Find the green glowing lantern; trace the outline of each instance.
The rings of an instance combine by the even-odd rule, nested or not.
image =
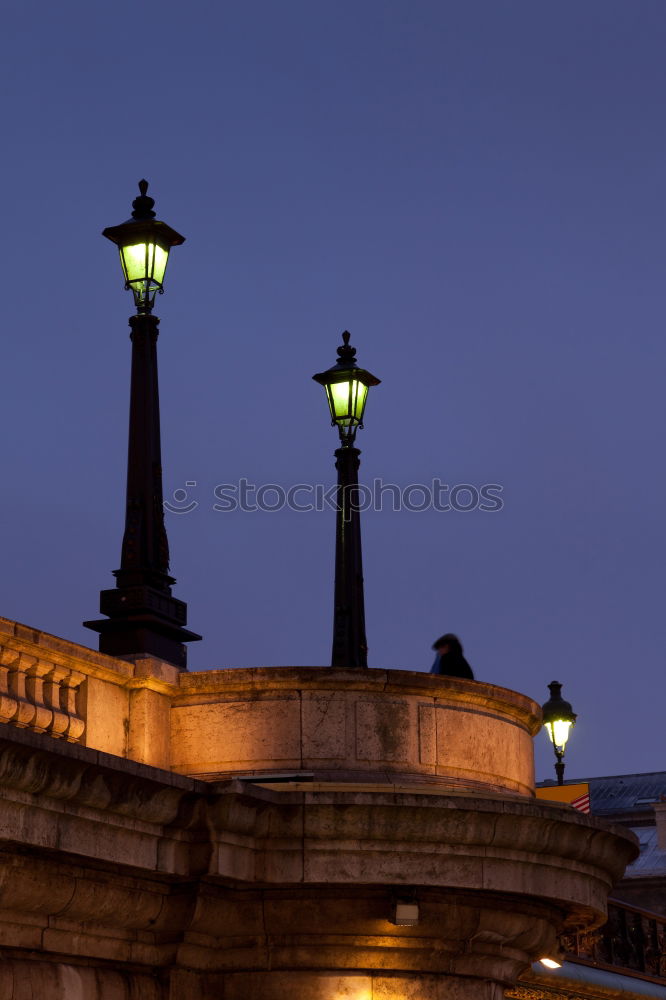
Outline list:
[[[553,745],[557,755],[558,750],[563,754],[571,729],[574,725],[577,717],[570,704],[562,698],[561,693],[562,685],[556,681],[548,685],[552,697],[542,706],[543,722],[546,733]]]
[[[125,282],[125,287],[133,292],[138,313],[150,313],[154,302],[155,294],[163,291],[164,276],[171,247],[183,244],[184,238],[164,222],[157,220],[153,211],[154,199],[147,196],[148,182],[142,179],[139,183],[140,196],[134,200],[132,218],[118,226],[106,228],[102,234],[118,246]]]
[[[314,375],[313,379],[325,387],[333,425],[338,427],[342,444],[352,444],[358,428],[363,426],[363,418],[369,387],[380,384],[380,380],[367,371],[357,366],[355,358],[356,349],[349,346],[350,333],[346,330],[342,335],[343,345],[337,349],[338,361],[336,365],[324,372]]]

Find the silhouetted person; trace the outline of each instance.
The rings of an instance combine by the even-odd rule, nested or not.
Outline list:
[[[451,633],[447,633],[435,641],[432,648],[436,651],[436,658],[430,670],[430,674],[436,674],[470,679],[474,679],[473,671],[463,654],[463,647],[458,637]]]

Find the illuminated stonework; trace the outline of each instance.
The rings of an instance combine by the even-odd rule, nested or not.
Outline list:
[[[0,827],[0,996],[11,998],[15,983],[36,995],[74,1000],[284,1000],[499,1000],[537,956],[554,952],[563,933],[581,933],[604,922],[607,892],[636,852],[632,838],[570,808],[533,798],[532,736],[539,727],[538,708],[526,697],[491,685],[406,671],[340,671],[327,668],[265,668],[186,673],[155,659],[118,660],[2,619],[0,626],[0,663],[4,670],[5,724],[0,727],[0,784],[3,800]],[[419,924],[398,927],[390,921],[398,893],[418,900]]]

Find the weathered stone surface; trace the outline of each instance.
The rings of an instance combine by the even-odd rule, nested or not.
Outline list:
[[[503,1000],[503,989],[494,983],[459,977],[414,976],[403,975],[389,976],[356,974],[340,975],[322,975],[308,971],[292,972],[253,973],[224,977],[224,993],[215,994],[227,1000],[245,1000],[249,997],[259,997],[263,1000],[283,1000],[288,997],[300,1000]]]
[[[238,773],[313,771],[327,781],[368,781],[370,774],[385,781],[443,784],[534,794],[532,737],[538,726],[538,706],[521,696],[494,686],[403,671],[345,671],[311,668],[259,668],[183,675],[172,701],[172,767],[177,771],[210,779]]]
[[[260,668],[187,675],[154,658],[119,661],[0,618],[0,768],[0,1000],[285,1000],[492,1000],[567,929],[593,927],[604,919],[607,891],[637,851],[630,836],[562,805],[533,800],[532,739],[539,725],[539,707],[521,695],[491,685],[402,671],[343,671],[318,668]],[[419,924],[399,927],[391,922],[396,895],[404,892],[418,901]],[[288,772],[276,785],[260,780]]]
[[[259,768],[265,771],[284,769],[299,770],[301,765],[300,716],[300,701],[297,696],[292,698],[280,697],[263,699],[251,702],[223,701],[172,710],[172,750],[175,770],[192,774],[237,771],[251,771]]]
[[[123,684],[111,683],[107,679],[89,675],[82,689],[82,708],[86,717],[85,745],[122,757],[128,756],[129,716],[130,699],[128,688]]]
[[[129,726],[127,746],[127,756],[132,760],[138,760],[152,766],[168,769],[170,765],[170,706],[168,700],[159,692],[143,687],[130,691],[129,714]]]
[[[61,963],[33,962],[7,957],[0,964],[0,1000],[66,1000],[168,1000],[168,995],[157,978],[149,974],[136,973],[132,975],[120,973],[115,971]]]
[[[304,691],[302,697],[302,723],[304,754],[303,763],[305,767],[321,765],[322,760],[332,764],[341,759],[345,760],[351,757],[353,753],[347,731],[348,704],[349,699],[345,691]]]

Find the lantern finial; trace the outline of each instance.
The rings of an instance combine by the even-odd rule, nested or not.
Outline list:
[[[349,365],[356,365],[356,349],[349,345],[350,335],[349,331],[345,330],[342,334],[343,345],[337,349],[338,360],[338,364]]]
[[[140,196],[135,199],[132,204],[133,209],[132,218],[136,220],[147,220],[155,217],[155,213],[152,209],[155,203],[154,198],[147,196],[148,182],[143,178],[139,183]]]

